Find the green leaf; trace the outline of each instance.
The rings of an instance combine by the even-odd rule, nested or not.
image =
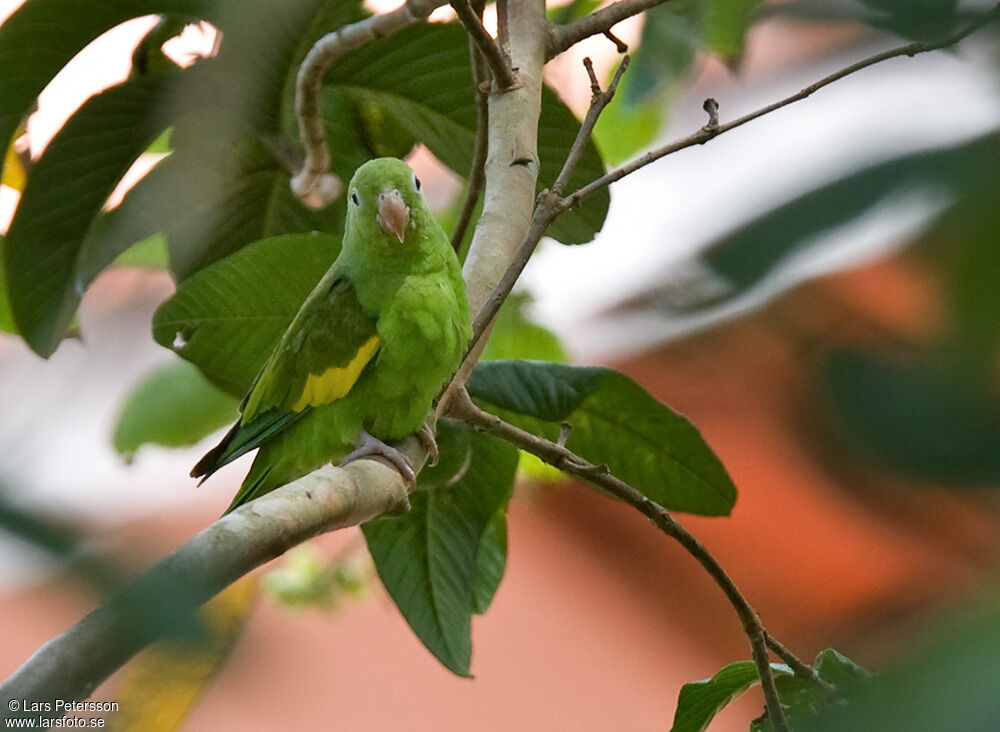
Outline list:
[[[183,447],[191,445],[235,420],[238,415],[236,400],[210,384],[193,365],[180,361],[157,369],[149,374],[133,388],[127,397],[114,429],[113,444],[118,453],[129,459],[143,445],[148,443],[171,447]]]
[[[471,658],[471,617],[476,607],[477,555],[482,539],[492,520],[510,499],[518,452],[510,446],[486,435],[472,432],[469,437],[472,453],[468,468],[449,485],[418,491],[411,495],[411,510],[402,516],[371,521],[362,527],[382,583],[412,629],[428,649],[449,669],[460,676],[468,676]],[[442,431],[465,429],[442,422]],[[443,436],[441,443],[446,445],[448,438]]]
[[[566,357],[558,338],[549,330],[532,322],[525,312],[531,303],[530,295],[522,293],[516,293],[507,298],[500,310],[481,358],[485,361],[516,358],[540,360],[552,362],[566,362]]]
[[[832,355],[821,374],[830,418],[843,443],[864,458],[913,477],[957,485],[993,485],[1000,480],[1000,400],[995,393],[964,384],[950,372],[930,363],[897,361],[865,352],[842,351]]]
[[[286,235],[259,241],[199,272],[179,285],[177,292],[158,309],[153,318],[153,334],[156,341],[197,366],[211,382],[238,398],[244,395],[258,371],[308,295],[339,253],[340,243],[337,237],[327,234],[313,233]]]
[[[681,689],[673,722],[670,732],[701,732],[706,729],[717,713],[759,680],[755,664],[751,661],[743,661],[728,664],[709,679],[685,684]],[[772,672],[776,675],[791,675],[791,670],[785,665],[771,664]]]
[[[559,434],[559,423],[566,420],[572,427],[566,447],[594,464],[607,464],[613,473],[669,509],[705,515],[727,515],[735,504],[736,490],[724,467],[692,423],[660,402],[625,375],[608,369],[526,361],[495,361],[478,364],[469,381],[469,393],[491,411],[529,431],[554,441]]]
[[[108,197],[130,166],[169,122],[169,109],[161,100],[173,78],[170,74],[136,77],[90,98],[54,137],[32,169],[9,230],[5,250],[10,302],[18,329],[35,352],[47,358],[57,348],[73,318],[88,278],[110,263],[119,252],[106,252],[82,246],[88,231]]]
[[[172,154],[153,169],[129,194],[96,234],[111,241],[103,245],[121,252],[133,243],[158,233],[166,233],[173,273],[181,280],[253,241],[281,234],[316,230],[340,233],[346,207],[343,198],[319,212],[307,208],[290,192],[286,159],[294,159],[296,129],[291,108],[295,74],[302,58],[318,36],[362,17],[358,2],[310,0],[276,3],[266,0],[249,0],[220,8],[218,24],[224,29],[218,57],[202,60],[186,71],[177,94],[192,111],[178,119],[171,135]],[[366,138],[365,120],[374,117],[363,118],[358,113],[350,117],[352,135],[337,134],[333,144],[333,173],[347,177],[372,154],[359,146]]]
[[[905,730],[909,732],[981,732],[995,729],[1000,715],[1000,698],[997,694],[996,680],[1000,675],[1000,608],[994,586],[984,601],[947,619],[925,637],[909,640],[904,655],[895,664],[849,694],[846,704],[830,705],[815,719],[795,727],[796,732],[883,732],[887,730]]]
[[[870,214],[888,201],[899,200],[906,194],[933,192],[936,198],[960,199],[987,180],[992,180],[992,173],[1000,162],[1000,135],[993,134],[957,146],[910,154],[848,175],[787,202],[744,225],[732,235],[710,245],[699,260],[728,285],[724,300],[735,298],[762,282],[793,256],[799,256],[827,233]],[[717,305],[722,299],[713,297],[692,301],[686,309],[697,309]]]
[[[709,49],[731,60],[738,60],[742,55],[744,49],[746,32],[753,21],[755,12],[762,0],[707,0],[704,34],[705,42]]]
[[[5,271],[3,251],[4,247],[4,237],[0,235],[0,332],[14,334],[18,333],[16,327],[11,310],[7,293],[7,281]]]
[[[332,66],[326,80],[328,91],[339,90],[358,100],[373,101],[431,150],[442,162],[462,176],[467,174],[471,164],[476,125],[475,91],[468,59],[467,34],[456,23],[415,24],[346,56]],[[538,135],[539,187],[550,186],[557,176],[580,126],[571,112],[552,90],[546,87],[543,92]],[[566,244],[590,242],[603,225],[610,199],[604,190],[561,216],[550,229],[549,235]],[[589,143],[568,185],[570,191],[604,174],[604,166],[594,145]]]
[[[127,267],[151,270],[166,270],[169,266],[169,257],[165,239],[162,235],[156,235],[135,244],[114,259],[114,267]]]
[[[0,25],[0,66],[4,71],[0,76],[0,148],[5,149],[22,118],[27,114],[41,92],[62,67],[89,43],[106,31],[129,19],[146,15],[169,12],[214,20],[215,0],[106,0],[96,3],[91,0],[31,0],[22,5]]]
[[[505,572],[508,548],[507,519],[507,506],[505,505],[494,514],[481,537],[476,555],[476,566],[473,590],[473,611],[477,614],[484,614],[491,604]]]

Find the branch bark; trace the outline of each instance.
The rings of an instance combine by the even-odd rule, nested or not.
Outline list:
[[[358,524],[382,515],[392,515],[408,511],[408,486],[394,466],[380,458],[365,458],[341,467],[325,467],[249,503],[222,517],[148,570],[61,635],[46,643],[0,686],[0,698],[39,701],[68,700],[86,697],[113,672],[164,631],[155,621],[157,608],[167,604],[176,615],[191,613],[232,582],[316,534]],[[397,445],[417,467],[422,466],[426,454],[416,437]]]
[[[323,79],[331,65],[343,55],[379,38],[386,37],[419,20],[425,19],[438,7],[448,0],[407,0],[404,5],[391,12],[372,16],[340,28],[317,41],[307,55],[299,68],[296,83],[296,112],[299,122],[300,137],[305,148],[305,157],[301,169],[291,180],[291,190],[311,208],[322,208],[337,198],[342,190],[342,184],[336,177],[328,173],[330,161],[325,132],[319,106]]]
[[[551,59],[588,37],[600,34],[608,35],[622,53],[621,44],[610,32],[613,26],[622,21],[669,0],[621,0],[570,23],[550,28],[546,51],[546,59]]]

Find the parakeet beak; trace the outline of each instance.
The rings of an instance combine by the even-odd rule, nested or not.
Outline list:
[[[402,196],[398,189],[393,189],[379,194],[377,200],[378,213],[377,218],[378,222],[386,232],[395,235],[402,244],[409,220],[409,209],[406,205]]]

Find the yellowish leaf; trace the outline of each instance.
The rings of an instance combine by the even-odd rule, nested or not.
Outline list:
[[[199,613],[209,635],[195,644],[178,641],[165,641],[152,646],[135,659],[126,669],[116,691],[119,710],[111,721],[111,728],[120,732],[171,732],[178,729],[211,681],[221,669],[242,632],[258,595],[258,580],[254,577],[246,577],[232,585],[206,604]]]
[[[16,151],[13,142],[7,149],[3,164],[2,171],[2,176],[0,176],[0,184],[8,186],[19,191],[23,191],[26,180],[26,175],[25,170],[19,155]]]

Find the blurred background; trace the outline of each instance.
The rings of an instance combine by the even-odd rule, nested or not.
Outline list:
[[[1000,286],[998,171],[1000,112],[995,35],[985,32],[951,50],[884,62],[707,144],[668,157],[613,185],[609,218],[596,241],[576,248],[546,242],[525,273],[518,302],[526,319],[555,333],[570,360],[618,367],[696,423],[740,489],[731,518],[680,517],[726,567],[776,636],[806,659],[830,645],[871,668],[895,661],[929,624],[994,583],[1000,545]],[[184,729],[641,730],[667,728],[681,685],[750,655],[738,621],[716,587],[690,558],[624,506],[528,466],[511,505],[508,570],[493,607],[474,625],[473,681],[453,677],[422,648],[377,583],[357,531],[338,532],[264,570],[267,588],[227,663],[195,707]],[[120,427],[124,404],[151,370],[177,360],[150,337],[150,317],[174,286],[152,258],[135,257],[102,274],[85,294],[78,332],[44,362],[15,337],[0,335],[0,490],[7,533],[0,534],[0,674],[8,675],[41,644],[76,621],[101,596],[78,570],[99,555],[120,569],[139,569],[183,542],[223,512],[249,464],[242,459],[198,489],[187,471],[219,434],[182,448],[140,444]],[[685,5],[678,1],[615,27],[615,35],[641,49],[596,138],[610,165],[700,128],[707,96],[718,100],[722,122],[777,100],[865,56],[913,39],[942,37],[943,22],[926,7],[899,15],[899,2],[765,2],[738,58],[725,62],[699,51],[686,33]],[[91,94],[128,76],[133,49],[156,20],[143,17],[98,38],[48,85],[15,151],[35,159],[68,115]],[[547,67],[547,80],[579,115],[586,109],[590,88],[580,60],[589,54],[604,75],[616,64],[614,44],[596,36],[555,60]],[[410,158],[444,221],[453,216],[463,183],[421,147]],[[164,49],[180,64],[213,52],[216,34],[205,24],[190,27]],[[753,690],[717,718],[712,730],[741,730],[763,705]],[[5,231],[18,199],[16,180],[0,189],[0,233]],[[151,152],[129,174],[135,180],[165,153]],[[0,0],[0,20],[21,4]],[[97,695],[117,699],[114,678]],[[222,403],[219,426],[232,417]]]

